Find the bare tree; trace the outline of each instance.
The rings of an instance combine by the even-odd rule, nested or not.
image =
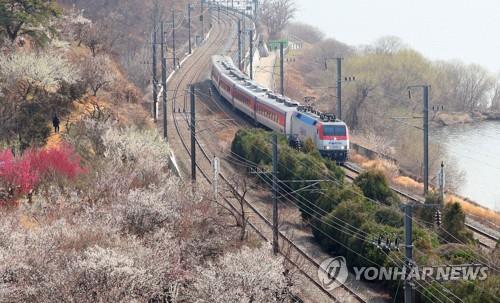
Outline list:
[[[62,35],[69,40],[70,39],[76,41],[78,46],[82,44],[85,36],[89,31],[92,24],[91,20],[83,16],[84,11],[80,9],[73,8],[68,11],[59,21],[58,27]]]
[[[376,89],[376,85],[366,80],[358,80],[355,85],[355,92],[353,96],[349,100],[347,109],[345,117],[346,121],[350,126],[350,128],[355,129],[359,127],[359,113],[362,107],[367,100],[369,96],[370,92]]]
[[[264,0],[261,7],[261,11],[262,19],[268,31],[270,37],[276,38],[281,32],[288,24],[291,19],[293,19],[297,9],[296,8],[294,0]]]
[[[90,57],[86,59],[82,66],[82,79],[91,90],[95,97],[100,89],[107,87],[115,81],[115,76],[112,70],[112,66],[111,61],[108,56],[104,55],[99,55],[95,57]]]
[[[486,97],[487,92],[491,89],[492,85],[491,79],[488,73],[485,69],[478,65],[472,65],[468,66],[463,75],[463,85],[461,89],[461,100],[465,108],[471,111],[481,107],[485,107],[487,102]]]
[[[404,44],[404,43],[401,38],[394,36],[386,36],[376,40],[372,47],[373,51],[376,53],[391,54],[395,54],[404,49],[408,47]]]
[[[494,110],[500,110],[500,72],[497,76],[497,77],[493,90],[491,102],[490,107]]]
[[[443,63],[438,66],[445,70],[446,82],[449,85],[445,95],[448,95],[448,102],[453,109],[460,111],[473,111],[478,109],[487,107],[489,101],[488,98],[488,94],[493,87],[494,83],[492,78],[486,69],[476,64],[466,65],[460,62],[450,63],[451,64]]]
[[[83,44],[89,48],[93,56],[95,56],[100,52],[112,52],[115,46],[126,34],[114,25],[121,22],[119,21],[124,18],[123,16],[115,13],[111,13],[106,19],[100,20],[97,22],[83,25],[82,32],[80,33]]]
[[[246,203],[245,199],[248,192],[250,188],[249,183],[248,177],[244,175],[235,174],[229,179],[232,180],[231,184],[227,184],[224,189],[223,196],[225,201],[220,201],[216,200],[216,203],[221,206],[227,211],[229,212],[232,217],[234,217],[236,224],[240,229],[240,240],[243,241],[246,237],[248,222],[248,217],[246,213]],[[235,201],[236,206],[235,206],[228,201]]]
[[[287,29],[288,33],[308,43],[312,43],[312,44],[320,42],[324,39],[325,35],[321,30],[308,24],[293,22],[288,25]]]

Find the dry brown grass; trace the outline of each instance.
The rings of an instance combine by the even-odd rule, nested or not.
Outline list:
[[[368,170],[372,169],[374,170],[378,170],[382,171],[387,178],[391,180],[399,176],[398,166],[390,161],[379,159],[369,159],[361,155],[354,152],[352,152],[349,156],[350,161],[355,163],[364,169]]]
[[[454,194],[447,194],[445,199],[446,203],[456,202],[460,203],[460,204],[466,213],[472,216],[475,220],[483,222],[490,222],[494,224],[492,227],[494,228],[500,226],[500,214],[493,210],[481,206],[474,202],[462,197],[460,197]]]
[[[446,125],[461,124],[474,122],[474,120],[469,113],[450,113],[440,112],[442,113],[438,113],[434,120],[435,121],[444,125]]]
[[[303,48],[299,49],[291,50],[287,55],[287,59],[291,61],[286,63],[286,71],[287,75],[285,78],[285,87],[286,95],[301,102],[304,96],[312,96],[316,98],[320,98],[316,91],[307,84],[300,69],[299,63],[302,59],[304,53],[309,51],[313,46],[309,44],[305,43]],[[277,82],[276,87],[279,87],[279,77],[274,78]]]
[[[405,176],[399,176],[391,180],[395,184],[404,189],[413,193],[422,193],[424,188],[423,183],[421,183],[409,177]]]
[[[26,230],[34,230],[39,228],[39,223],[32,217],[28,215],[24,214],[20,217],[19,222],[20,226]]]

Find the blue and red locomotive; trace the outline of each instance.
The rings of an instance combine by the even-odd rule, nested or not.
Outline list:
[[[286,135],[291,143],[302,144],[310,138],[318,150],[322,155],[342,163],[347,160],[349,148],[349,133],[347,125],[342,121],[338,120],[334,115],[322,113],[314,110],[309,106],[303,106],[298,102],[287,97],[277,94],[249,79],[249,77],[237,69],[230,57],[223,56],[212,56],[212,62],[211,81],[221,96],[235,108],[249,117],[256,122],[278,133]]]

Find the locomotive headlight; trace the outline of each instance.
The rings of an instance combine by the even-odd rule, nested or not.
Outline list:
[[[326,150],[330,150],[331,148],[332,147],[328,145],[326,146],[325,147]]]

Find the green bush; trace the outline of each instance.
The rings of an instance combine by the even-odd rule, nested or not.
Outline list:
[[[422,221],[423,221],[425,225],[430,227],[434,226],[435,222],[435,215],[438,208],[436,207],[427,207],[423,208],[420,208],[416,209],[416,214],[418,218]],[[425,202],[426,205],[440,205],[440,199],[439,194],[438,194],[434,192],[430,192],[426,197]]]
[[[403,226],[403,220],[404,218],[400,211],[394,210],[396,209],[388,208],[384,207],[377,210],[374,215],[375,221],[380,224],[386,224],[390,226],[398,228]]]
[[[441,235],[445,241],[455,243],[473,243],[473,238],[472,233],[466,229],[465,224],[465,213],[459,203],[451,203],[446,205],[443,211],[442,219],[443,223],[442,228]]]
[[[303,149],[305,153],[311,153],[315,151],[316,149],[316,147],[313,142],[311,138],[307,138],[304,144],[304,149]]]
[[[500,298],[500,288],[497,286],[500,285],[500,275],[491,275],[490,271],[490,276],[484,281],[479,280],[465,281],[460,280],[443,283],[434,282],[430,285],[421,290],[422,295],[420,295],[420,302],[426,303],[443,302],[457,302],[456,297],[460,298],[461,302],[468,303],[498,303],[498,298]],[[448,291],[444,290],[444,286],[455,295],[449,295]]]
[[[38,103],[28,103],[22,105],[16,117],[17,132],[20,148],[22,151],[30,147],[41,147],[45,144],[50,134],[51,130],[48,126],[50,122],[43,113],[43,108]]]
[[[324,192],[328,193],[331,188],[342,187],[343,183],[344,175],[343,171],[331,161],[323,158],[318,153],[312,152],[307,154],[296,150],[288,146],[288,142],[285,136],[279,136],[278,145],[279,145],[278,160],[278,178],[283,181],[282,186],[285,191],[290,192],[309,186],[306,190],[302,191],[294,195],[295,200],[294,203],[298,203],[299,208],[304,219],[310,219],[318,209],[316,204]],[[260,168],[265,168],[269,170],[272,163],[272,156],[271,133],[260,129],[243,129],[238,131],[232,143],[232,152],[245,159],[254,163],[258,164]],[[262,176],[266,183],[270,183],[270,176]],[[305,180],[302,182],[287,182],[287,180],[292,180],[296,181]],[[334,182],[327,180],[333,178]],[[319,180],[316,182],[311,180]]]
[[[335,255],[340,255],[346,258],[348,266],[353,267],[381,265],[401,267],[404,256],[404,248],[397,251],[386,251],[377,246],[376,242],[379,236],[389,237],[393,242],[397,236],[403,243],[403,216],[399,208],[399,199],[391,191],[383,174],[377,171],[368,171],[357,177],[353,185],[344,181],[344,173],[334,162],[321,157],[315,152],[304,153],[288,147],[286,138],[279,136],[279,155],[278,178],[282,180],[286,191],[290,192],[310,186],[306,189],[292,195],[300,210],[303,218],[310,223],[314,237],[324,250]],[[437,233],[414,224],[413,233],[415,251],[414,258],[419,265],[428,264],[470,263],[478,258],[472,247],[464,246],[446,250],[439,242]],[[233,152],[248,160],[257,163],[263,168],[270,169],[271,161],[271,133],[261,130],[239,130],[233,141],[232,148]],[[443,216],[444,227],[449,232],[465,240],[463,225],[465,218],[460,206],[452,205],[445,208]],[[401,281],[386,281],[382,283],[394,295]],[[479,294],[465,295],[469,298],[490,300],[490,295],[495,289],[489,288],[485,296]],[[299,180],[326,180],[327,179],[335,181],[313,183]],[[427,203],[435,204],[435,195],[430,195],[427,199]],[[365,197],[383,202],[386,206],[375,203]],[[432,220],[435,210],[431,209],[430,215]],[[266,173],[267,182],[269,184],[270,176]],[[421,292],[432,290],[420,289]],[[464,301],[468,302],[484,302],[482,301]],[[395,300],[401,300],[399,295]]]
[[[399,201],[398,197],[392,192],[389,186],[386,178],[381,171],[371,170],[358,175],[354,181],[355,184],[361,188],[365,196],[371,199],[382,202],[388,205],[394,204]]]

